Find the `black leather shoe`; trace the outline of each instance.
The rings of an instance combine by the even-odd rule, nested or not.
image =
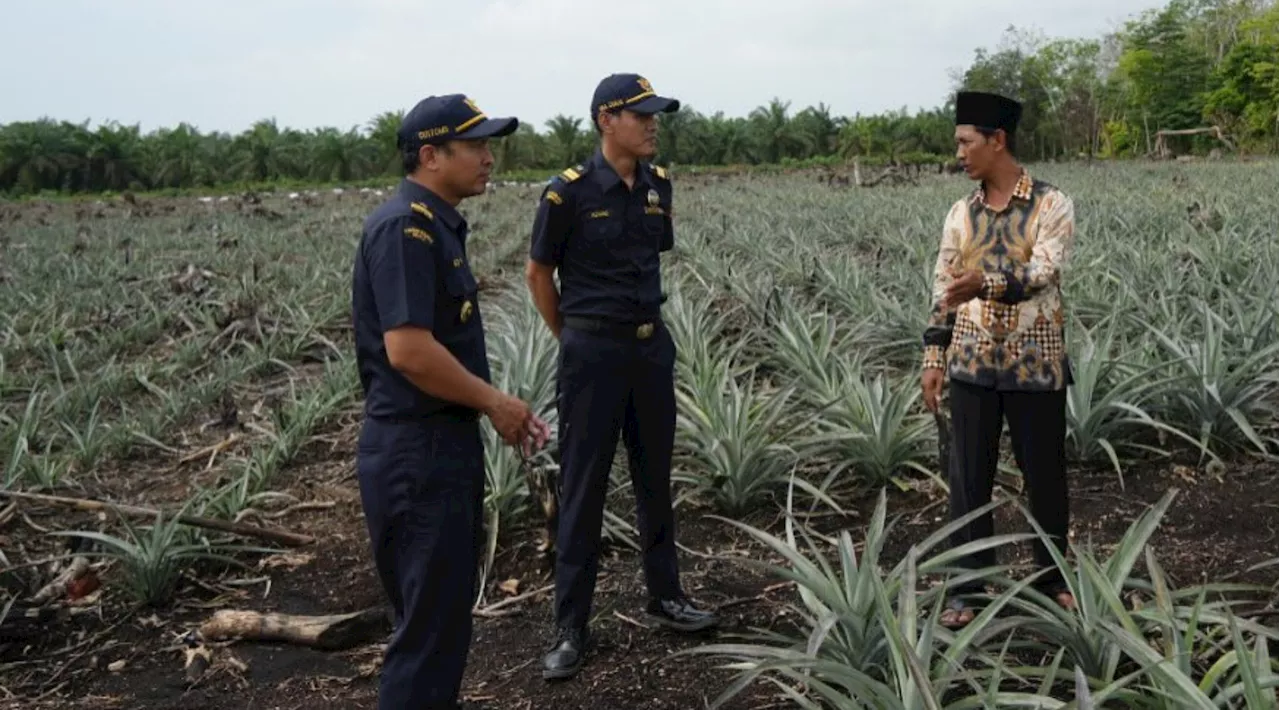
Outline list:
[[[554,645],[544,658],[543,678],[549,680],[571,678],[582,668],[588,637],[586,628],[579,628],[559,627]]]
[[[719,621],[713,612],[698,609],[685,596],[671,599],[651,599],[646,609],[647,615],[663,625],[676,630],[686,632],[696,632],[718,625]]]

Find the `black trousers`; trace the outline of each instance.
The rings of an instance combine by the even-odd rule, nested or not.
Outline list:
[[[990,502],[997,468],[1002,423],[1008,422],[1015,460],[1025,480],[1031,513],[1059,550],[1065,554],[1069,512],[1069,502],[1065,468],[1066,390],[1039,392],[999,391],[952,380],[950,386],[952,441],[949,476],[951,516],[953,520]],[[1048,592],[1061,585],[1062,579],[1048,548],[1038,539],[1033,542],[1036,567],[1047,570],[1035,582],[1036,588]],[[952,547],[993,536],[993,516],[989,511],[951,535]],[[957,564],[970,569],[996,565],[995,547],[962,558]],[[960,594],[981,592],[982,582],[977,581],[956,589]]]
[[[366,419],[359,440],[357,458],[359,485],[376,570],[394,613],[394,630],[386,649],[381,672],[378,709],[456,709],[472,634],[472,607],[476,595],[478,566],[483,547],[484,452],[478,419],[441,414],[420,422],[389,422]]]
[[[555,570],[556,597],[555,615],[558,625],[582,628],[588,623],[598,570],[602,524],[611,467],[620,433],[627,449],[637,512],[645,580],[651,597],[668,598],[682,595],[678,574],[670,480],[676,416],[674,388],[675,346],[667,329],[660,325],[648,340],[593,333],[566,327],[561,332],[558,370],[559,442],[561,457],[561,497]]]

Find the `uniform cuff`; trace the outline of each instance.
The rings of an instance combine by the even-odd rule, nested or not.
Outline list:
[[[941,346],[933,345],[925,347],[924,353],[923,366],[924,369],[945,369],[944,355],[945,351]]]
[[[984,275],[982,287],[981,291],[981,295],[984,300],[997,300],[1003,297],[1007,286],[1007,280],[1004,272],[996,272],[998,273]]]

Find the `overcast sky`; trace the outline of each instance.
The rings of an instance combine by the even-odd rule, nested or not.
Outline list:
[[[468,92],[489,115],[514,115],[538,127],[558,112],[584,117],[596,82],[611,71],[634,71],[648,76],[660,94],[677,97],[700,111],[743,115],[775,96],[792,102],[793,111],[822,101],[841,115],[937,105],[950,87],[950,71],[966,66],[979,46],[994,47],[1007,24],[1037,29],[1052,37],[1096,37],[1161,0],[890,0],[449,0],[0,0],[0,123],[48,116],[73,121],[140,123],[145,131],[187,120],[202,130],[241,131],[258,118],[275,117],[283,127],[360,126],[382,110],[407,107],[432,93]]]

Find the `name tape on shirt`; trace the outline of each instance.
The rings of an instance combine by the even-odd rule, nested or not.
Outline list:
[[[404,235],[419,241],[422,241],[428,244],[433,244],[433,237],[427,231],[417,227],[412,226],[404,228]]]

